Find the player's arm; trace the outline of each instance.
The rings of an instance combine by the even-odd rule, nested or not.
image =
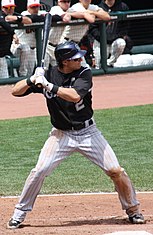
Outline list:
[[[35,85],[36,76],[34,75],[32,76],[31,77],[20,81],[16,83],[14,87],[12,89],[12,95],[15,96],[25,96],[33,92],[34,93],[43,93],[43,88],[41,88],[43,87],[39,88],[36,86]]]
[[[73,85],[74,86],[69,88],[61,87],[60,87],[49,82],[44,76],[44,69],[40,67],[37,67],[35,73],[32,77],[35,77],[35,81],[34,82],[36,86],[40,85],[47,91],[54,94],[63,99],[67,101],[76,103],[80,101],[87,93],[92,86],[92,75],[90,70],[87,70],[85,69],[78,78]]]
[[[28,83],[27,85],[27,80],[25,79],[23,80],[22,80],[16,83],[14,87],[12,89],[12,95],[15,96],[20,96],[24,94],[29,88]]]
[[[67,11],[67,15],[68,14],[73,18],[80,19],[84,19],[88,21],[89,23],[93,23],[95,21],[95,17],[92,13],[91,15],[88,11],[81,12],[68,9],[70,10]]]
[[[74,88],[69,88],[59,87],[57,92],[57,96],[58,96],[63,99],[67,101],[77,103],[79,100],[80,102],[81,97],[80,96]]]
[[[90,12],[85,11],[83,12],[72,12],[70,13],[71,17],[79,19],[81,18],[86,20],[90,23],[93,23],[95,20],[95,16],[94,15],[89,13]]]
[[[108,12],[104,11],[102,8],[97,11],[88,11],[96,17],[100,19],[105,21],[109,21],[111,18]]]
[[[9,22],[15,22],[25,24],[31,24],[32,22],[32,21],[29,17],[25,16],[17,15],[7,15],[5,18],[6,21]]]

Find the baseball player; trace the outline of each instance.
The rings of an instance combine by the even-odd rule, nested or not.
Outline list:
[[[129,178],[124,169],[120,166],[118,161],[114,152],[100,131],[97,129],[96,124],[93,118],[92,99],[92,74],[90,68],[81,66],[82,57],[85,55],[86,51],[79,48],[77,44],[68,41],[57,45],[55,52],[55,57],[57,61],[57,66],[55,66],[44,74],[44,69],[40,67],[36,69],[35,74],[31,77],[18,82],[13,88],[12,93],[15,96],[24,96],[33,92],[36,93],[42,93],[46,99],[48,109],[53,127],[40,153],[37,164],[30,174],[27,179],[18,203],[16,206],[13,214],[7,225],[8,229],[14,229],[19,227],[24,220],[28,211],[31,211],[37,196],[42,186],[45,177],[51,174],[54,169],[68,156],[75,152],[79,152],[101,168],[113,181],[115,188],[118,193],[123,210],[125,209],[131,223],[135,223],[137,224],[144,223],[144,217],[139,211],[139,203],[136,198],[136,193]],[[41,87],[36,85],[41,83]]]
[[[116,62],[120,55],[129,53],[132,48],[132,41],[128,35],[129,23],[128,21],[109,21],[106,25],[107,45],[107,64],[108,66],[113,67],[115,62]],[[91,24],[89,28],[89,34],[95,39],[93,45],[94,52],[95,54],[96,64],[96,68],[99,69],[100,67],[101,56],[100,53],[100,25],[96,23],[95,24]],[[104,0],[100,2],[99,6],[101,7],[108,12],[128,11],[130,9],[129,8],[126,3],[125,3],[120,0]]]
[[[11,55],[10,49],[12,41],[14,40],[15,43],[18,43],[18,39],[14,31],[9,24],[9,22],[13,22],[19,24],[23,23],[24,24],[28,24],[32,23],[31,19],[25,16],[23,17],[19,14],[15,12],[14,11],[16,6],[14,0],[2,0],[1,2],[0,21],[0,27],[2,27],[1,31],[0,32],[0,78],[8,78],[9,76],[8,68],[7,63],[5,56],[7,55]]]
[[[20,58],[20,62],[19,73],[20,76],[31,76],[33,73],[37,62],[36,47],[36,40],[35,29],[21,29],[19,30],[15,30],[15,32],[19,40],[19,42],[18,44],[14,43],[12,43],[11,50],[12,53],[16,56]],[[27,10],[22,12],[21,15],[24,16],[31,16],[32,22],[34,22],[33,18],[35,17],[37,22],[43,22],[44,20],[44,16],[46,13],[46,11],[39,10],[41,5],[39,0],[28,0],[27,3]],[[38,16],[43,16],[41,17],[36,17]]]

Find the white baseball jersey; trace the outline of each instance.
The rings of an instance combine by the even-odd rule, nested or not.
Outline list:
[[[12,43],[11,50],[12,53],[16,56],[20,58],[20,62],[19,75],[22,76],[30,76],[32,75],[37,61],[36,50],[36,44],[35,29],[21,29],[19,30],[15,30],[15,32],[19,40],[19,44]],[[24,16],[30,15],[32,14],[27,11],[24,11],[20,14]],[[46,11],[39,11],[37,15],[45,15],[46,13]]]
[[[32,47],[36,47],[36,45],[35,30],[33,29],[22,29],[20,30],[15,30],[15,32],[18,38],[19,38],[19,42],[23,44],[27,44],[31,47],[34,48]],[[20,14],[24,16],[31,15],[28,11],[24,11]],[[40,11],[39,10],[38,15],[42,15],[46,14],[46,11]]]

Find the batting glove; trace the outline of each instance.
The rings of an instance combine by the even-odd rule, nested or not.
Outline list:
[[[35,71],[34,75],[33,75],[29,78],[27,78],[26,82],[27,80],[27,85],[31,86],[32,85],[36,83],[36,78],[40,76],[44,76],[45,72],[43,68],[41,67],[37,67]]]
[[[41,67],[37,67],[35,71],[34,76],[37,76],[35,77],[40,76],[44,76],[45,72],[43,68]]]
[[[51,92],[53,88],[54,85],[53,84],[48,82],[44,76],[37,76],[35,81],[35,85],[37,86],[41,86],[47,90],[49,92]]]

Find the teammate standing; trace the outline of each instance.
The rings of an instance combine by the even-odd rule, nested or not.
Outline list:
[[[11,47],[11,51],[15,56],[20,58],[19,76],[24,77],[31,76],[33,73],[37,63],[36,46],[36,30],[34,29],[16,29],[15,32],[19,40],[19,42],[14,44],[14,40]],[[41,5],[39,0],[28,0],[27,3],[27,10],[22,12],[21,15],[30,17],[33,23],[36,21],[37,22],[44,22],[44,17],[47,12],[40,10]]]
[[[125,171],[119,164],[115,154],[110,146],[99,130],[97,128],[93,118],[92,99],[92,74],[89,68],[81,66],[82,57],[85,55],[86,51],[79,48],[77,44],[68,41],[58,45],[55,50],[55,56],[58,65],[47,71],[44,77],[44,68],[37,68],[34,75],[31,77],[18,82],[13,88],[12,93],[15,96],[24,96],[33,92],[36,93],[41,93],[45,96],[53,127],[48,138],[45,143],[42,149],[37,163],[27,179],[18,203],[15,207],[13,215],[7,225],[8,228],[13,229],[18,228],[25,218],[28,211],[32,210],[36,198],[42,186],[44,179],[68,156],[75,152],[79,152],[101,168],[114,182],[115,188],[118,193],[122,208],[127,214],[131,223],[135,223],[137,224],[144,223],[144,217],[139,211],[139,202],[137,201],[135,191],[129,178]],[[38,82],[42,87],[37,87]]]
[[[18,39],[13,29],[9,24],[11,22],[16,23],[20,25],[21,23],[24,24],[28,24],[32,23],[31,19],[25,16],[22,16],[14,11],[16,6],[14,0],[2,0],[1,2],[0,21],[0,27],[2,27],[1,31],[0,32],[0,78],[8,78],[9,76],[8,68],[6,58],[5,56],[11,55],[11,54],[10,50],[12,41],[14,40],[15,43],[18,43]]]

